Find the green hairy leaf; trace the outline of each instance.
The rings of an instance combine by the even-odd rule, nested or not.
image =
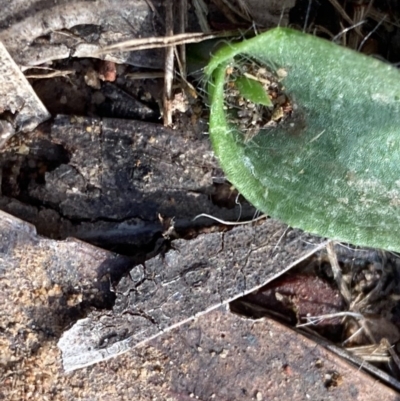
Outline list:
[[[276,28],[249,40],[225,46],[213,56],[206,69],[211,104],[210,135],[214,150],[227,177],[246,199],[263,212],[292,226],[322,236],[357,245],[381,248],[400,252],[400,95],[400,72],[392,66],[319,38],[284,28]],[[273,102],[273,107],[269,107],[253,94],[248,94],[250,85],[239,90],[237,82],[244,78],[255,82],[257,87],[254,93],[261,90]]]

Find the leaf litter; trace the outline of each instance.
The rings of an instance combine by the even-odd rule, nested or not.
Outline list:
[[[346,332],[341,341],[351,338],[345,346],[350,346],[354,352],[363,352],[367,360],[374,355],[383,355],[379,361],[380,365],[386,364],[390,367],[397,358],[389,356],[392,349],[385,342],[386,337],[390,338],[391,346],[399,333],[396,324],[392,328],[392,321],[397,322],[397,302],[398,287],[397,276],[398,262],[396,256],[389,253],[369,250],[358,250],[350,248],[343,248],[336,246],[335,251],[339,260],[339,266],[343,273],[342,278],[338,280],[342,287],[341,296],[350,301],[349,312],[358,314],[356,318],[349,313],[341,324],[342,330]],[[373,20],[382,21],[382,11],[368,5],[364,18],[368,18],[368,13],[372,15],[368,24],[360,25],[360,29],[350,29],[340,36],[341,43],[348,43],[358,47],[364,39],[360,33],[372,31],[371,26]],[[333,256],[323,255],[313,259],[305,269],[317,271],[322,281],[330,283],[333,287],[334,278],[329,266]],[[325,28],[319,25],[318,14],[311,9],[307,11],[307,19],[306,29],[320,32],[331,32],[333,38],[335,32],[332,26]],[[352,17],[344,18],[348,13],[337,1],[332,3],[350,27],[355,26],[360,22]],[[396,26],[392,21],[394,15],[389,15],[380,28],[387,38],[386,31],[391,26]],[[264,124],[268,119],[262,116],[260,122],[256,116],[256,124],[253,124],[253,115],[242,123],[256,126],[254,135],[257,135],[257,124]],[[298,307],[293,300],[294,296],[283,295],[278,291],[278,298],[292,304],[292,311],[296,311]],[[375,48],[376,34],[362,45],[363,52]],[[307,313],[297,315],[297,323],[302,324],[307,319],[315,323]],[[343,289],[343,283],[350,287],[350,299]],[[339,315],[321,319],[342,320]],[[237,92],[228,102],[237,102]],[[395,367],[391,374],[396,378]],[[332,377],[332,382],[338,381],[336,377]],[[377,327],[377,333],[375,330],[372,326]],[[363,325],[359,322],[364,319]],[[377,347],[371,350],[371,346]]]

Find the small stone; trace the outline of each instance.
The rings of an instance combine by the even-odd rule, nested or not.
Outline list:
[[[229,351],[225,349],[223,350],[222,351],[219,356],[221,357],[219,358],[225,359],[227,356]]]

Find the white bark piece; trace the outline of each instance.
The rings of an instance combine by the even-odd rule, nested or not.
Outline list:
[[[296,230],[288,230],[286,226],[274,220],[269,219],[261,225],[253,227],[246,226],[236,227],[231,232],[202,235],[191,241],[179,240],[173,242],[172,248],[167,254],[158,256],[141,265],[135,266],[127,277],[123,278],[115,290],[117,297],[113,310],[104,312],[93,312],[85,319],[80,320],[70,329],[65,331],[57,346],[62,350],[64,370],[70,371],[85,367],[119,355],[193,319],[258,289],[290,269],[311,255],[325,247],[326,243],[321,239],[305,234]]]
[[[34,129],[37,125],[51,117],[49,113],[34,91],[29,83],[2,43],[0,41],[0,112],[9,111],[13,116],[12,118],[15,130],[16,131],[28,132]],[[6,124],[5,131],[7,141],[11,136],[12,129]],[[0,144],[3,138],[1,136]]]

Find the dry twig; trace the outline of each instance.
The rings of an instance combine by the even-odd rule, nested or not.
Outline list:
[[[208,13],[208,8],[206,4],[205,5],[204,0],[192,0],[192,3],[194,7],[195,13],[197,17],[201,30],[206,33],[210,32],[211,30],[206,17]]]
[[[349,290],[346,284],[343,279],[341,269],[339,265],[336,253],[334,249],[334,242],[329,242],[326,247],[328,255],[329,261],[330,261],[334,277],[337,284],[340,292],[344,299],[347,305],[350,305],[351,299],[351,295]]]
[[[134,51],[168,47],[169,46],[176,46],[191,43],[198,43],[207,40],[237,35],[237,31],[225,31],[221,32],[208,34],[202,33],[187,33],[174,35],[174,34],[161,37],[153,37],[134,39],[127,41],[117,43],[104,47],[100,50],[93,53],[92,56],[94,56],[119,51]]]
[[[179,24],[179,33],[183,34],[186,30],[187,24],[187,6],[188,8],[187,0],[180,0]],[[187,75],[186,70],[187,72],[186,59],[186,48],[185,44],[182,44],[179,48],[180,70],[181,75],[185,80]]]
[[[166,47],[165,56],[164,82],[163,105],[163,118],[164,126],[172,126],[172,107],[171,103],[172,97],[172,88],[174,69],[174,45],[170,45]],[[165,0],[166,14],[166,36],[171,36],[174,34],[173,27],[173,4],[172,0]]]

